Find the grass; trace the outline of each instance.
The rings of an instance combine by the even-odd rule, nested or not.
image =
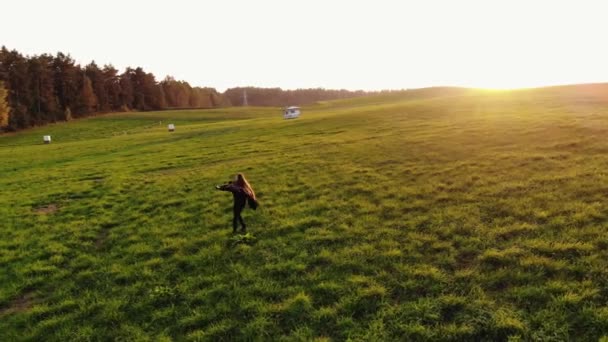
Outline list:
[[[608,86],[592,85],[514,91],[432,90],[322,103],[304,108],[301,119],[283,121],[277,108],[236,108],[196,111],[114,114],[43,127],[0,138],[0,340],[90,341],[95,340],[286,340],[595,340],[608,337],[608,217],[605,211],[608,188]],[[231,232],[231,196],[212,188],[237,172],[245,172],[259,195],[261,208],[244,212],[249,234],[235,237]],[[43,134],[52,134],[53,144],[41,144]],[[166,132],[168,122],[176,123],[176,133]]]

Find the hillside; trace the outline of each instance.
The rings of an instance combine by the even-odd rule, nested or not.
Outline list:
[[[608,191],[608,84],[598,84],[509,91],[488,91],[452,88],[429,89],[318,103],[304,108],[299,120],[282,120],[279,108],[243,107],[201,110],[114,114],[46,126],[0,137],[0,340],[267,340],[549,340],[595,340],[608,334],[608,216],[605,210]],[[236,172],[245,172],[259,196],[261,208],[243,213],[251,234],[231,235],[231,195],[213,189]],[[45,133],[53,136],[53,144],[41,144]],[[176,133],[166,132],[167,123],[176,123]]]

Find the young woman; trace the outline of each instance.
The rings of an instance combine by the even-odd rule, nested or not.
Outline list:
[[[234,201],[233,208],[233,232],[237,231],[238,222],[240,222],[242,232],[246,232],[246,226],[241,214],[248,201],[250,208],[255,210],[258,205],[254,190],[244,176],[245,175],[239,173],[236,177],[234,181],[221,186],[216,186],[216,189],[224,191],[232,192]]]

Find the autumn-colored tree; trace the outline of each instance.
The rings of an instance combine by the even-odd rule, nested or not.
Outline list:
[[[159,83],[156,87],[158,93],[159,103],[159,109],[165,109],[168,107],[167,104],[166,96],[163,88]]]
[[[30,82],[30,78],[28,74],[28,63],[26,58],[15,50],[9,51],[4,46],[0,52],[0,62],[4,75],[5,86],[8,90],[8,103],[11,108],[8,127],[10,130],[14,130],[28,127],[34,124],[34,123],[27,108],[31,107],[32,100]]]
[[[81,86],[81,90],[78,103],[78,114],[86,114],[94,112],[96,108],[97,104],[97,98],[93,90],[92,83],[90,79],[87,76],[83,75]]]
[[[73,119],[71,110],[68,106],[63,113],[64,117],[64,120],[67,121],[71,121]]]
[[[9,122],[9,116],[10,108],[8,105],[8,93],[2,81],[0,81],[0,129],[3,129],[7,127]]]
[[[92,88],[97,100],[95,111],[97,112],[104,111],[109,111],[109,101],[107,91],[105,85],[105,75],[101,69],[97,65],[93,60],[91,63],[85,66],[85,73],[91,82]]]

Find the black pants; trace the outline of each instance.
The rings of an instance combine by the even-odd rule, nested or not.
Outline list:
[[[237,230],[238,223],[240,222],[242,229],[243,232],[246,231],[246,226],[244,221],[241,215],[242,210],[244,209],[244,206],[234,206],[233,209],[233,232],[236,232]]]

